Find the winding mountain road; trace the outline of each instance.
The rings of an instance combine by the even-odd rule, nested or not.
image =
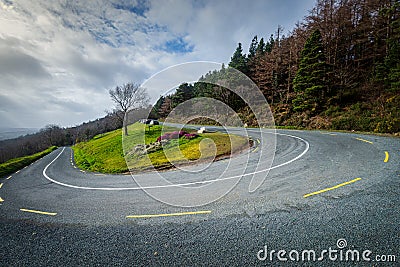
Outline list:
[[[107,175],[82,171],[74,165],[70,147],[61,148],[18,172],[0,179],[0,266],[75,265],[94,265],[98,264],[135,266],[162,265],[279,265],[283,263],[275,256],[262,260],[257,257],[266,246],[271,250],[311,249],[317,251],[337,247],[337,240],[346,239],[348,248],[372,251],[370,259],[376,263],[383,254],[393,262],[384,262],[385,266],[396,265],[391,256],[396,256],[397,264],[400,260],[399,247],[400,139],[356,134],[316,131],[263,130],[249,129],[247,133],[253,140],[254,145],[250,150],[231,159],[220,160],[206,166],[198,165],[160,173],[166,180],[161,182],[155,173],[139,174],[133,179],[131,175]],[[194,188],[208,185],[207,193],[195,195],[189,190],[176,191],[177,189]],[[253,179],[267,176],[254,192],[249,192],[249,185]],[[271,136],[276,140],[275,158],[260,154],[267,149],[273,149]],[[344,262],[325,259],[315,265],[340,265]],[[153,195],[170,203],[183,203],[180,208],[152,198]],[[231,131],[241,134],[244,130],[238,128]],[[372,265],[370,262],[360,260],[361,264]],[[298,266],[300,262],[288,262]],[[219,197],[224,190],[230,191]]]

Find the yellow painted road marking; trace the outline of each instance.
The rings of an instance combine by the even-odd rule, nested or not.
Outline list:
[[[50,212],[46,212],[42,211],[34,210],[25,209],[21,208],[20,210],[24,212],[28,212],[33,213],[45,215],[54,216],[58,214],[56,213]]]
[[[389,155],[388,151],[385,151],[385,157],[384,161],[385,163],[388,162],[389,159]]]
[[[307,194],[306,193],[303,197],[305,198],[322,193],[339,188],[340,187],[353,183],[357,181],[361,180],[361,178],[356,178],[350,181],[346,182],[345,182],[329,188],[324,189],[314,192]]]
[[[85,171],[83,170],[79,170],[83,173],[85,173]]]
[[[19,170],[15,172],[16,174],[20,172],[20,170]]]
[[[363,139],[359,138],[354,138],[360,141],[362,141],[368,143],[373,144],[373,142]]]
[[[0,197],[0,203],[5,201]]]
[[[185,212],[178,213],[160,214],[154,214],[136,215],[131,215],[125,217],[127,218],[147,218],[160,217],[177,216],[191,215],[204,214],[208,214],[212,212],[208,210],[205,211],[201,211]]]
[[[97,173],[93,175],[97,176],[105,176],[105,174]]]
[[[334,136],[338,135],[336,134],[331,133],[328,135]]]
[[[253,152],[253,153],[257,151],[258,151],[259,147],[258,145],[254,150],[250,151]],[[256,141],[259,145],[261,143],[259,139],[256,139]]]
[[[0,183],[0,190],[2,188],[3,184],[4,183]]]
[[[6,178],[8,180],[12,178],[12,176],[10,176]]]

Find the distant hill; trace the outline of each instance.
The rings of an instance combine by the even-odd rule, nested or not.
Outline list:
[[[12,128],[0,127],[0,140],[4,140],[11,139],[26,135],[35,133],[39,131],[39,128]]]

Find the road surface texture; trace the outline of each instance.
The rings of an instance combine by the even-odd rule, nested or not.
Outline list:
[[[193,187],[213,184],[209,194],[201,195],[174,193],[176,188],[167,182],[160,184],[152,173],[139,175],[147,190],[142,190],[130,175],[106,175],[79,170],[74,164],[71,149],[62,147],[18,172],[0,179],[0,266],[283,266],[346,266],[350,265],[371,266],[400,266],[399,200],[400,186],[400,139],[367,135],[331,132],[277,130],[276,134],[268,130],[248,130],[254,145],[249,150],[233,158],[214,162],[200,172],[190,172],[203,165],[188,167],[184,170],[173,170],[161,173],[172,183],[187,187]],[[276,152],[273,161],[264,163],[262,158],[263,134],[276,137]],[[268,174],[260,187],[250,194],[248,187],[254,173]],[[235,187],[216,201],[211,201],[221,188],[229,188],[233,180]],[[187,203],[186,207],[178,207],[166,204],[150,196],[154,194],[173,203]],[[190,203],[201,203],[210,198],[209,204],[191,207]]]

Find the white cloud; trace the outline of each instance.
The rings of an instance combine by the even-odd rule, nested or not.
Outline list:
[[[175,64],[197,60],[207,60],[226,63],[230,58],[238,42],[243,42],[245,50],[255,34],[267,37],[274,32],[278,24],[284,25],[287,31],[305,14],[305,10],[311,8],[312,1],[252,1],[251,4],[244,1],[194,1],[178,0],[138,2],[136,8],[133,1],[81,1],[41,0],[36,1],[24,0],[18,1],[0,0],[0,59],[2,63],[0,67],[0,125],[14,127],[41,127],[49,123],[56,123],[65,126],[77,124],[104,115],[104,110],[112,107],[107,90],[115,86],[129,81],[142,82],[156,72]],[[184,40],[193,51],[185,52],[174,51],[165,46],[168,42],[179,45],[179,40]],[[161,92],[151,91],[150,95],[155,99]]]

